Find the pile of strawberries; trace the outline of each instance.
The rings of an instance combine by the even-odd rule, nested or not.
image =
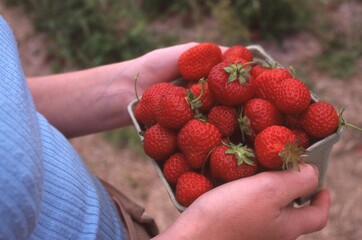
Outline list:
[[[332,105],[322,101],[314,102],[307,86],[286,69],[269,65],[262,62],[255,62],[252,52],[241,44],[233,46],[223,53],[218,45],[206,42],[189,49],[180,56],[178,66],[182,78],[179,84],[165,83],[158,83],[147,89],[134,109],[134,116],[143,128],[143,144],[145,153],[157,162],[163,171],[164,176],[174,191],[178,203],[186,207],[202,194],[221,184],[241,178],[251,176],[263,171],[267,171],[292,168],[298,169],[298,164],[301,160],[301,156],[310,145],[336,132],[340,122],[338,114]]]

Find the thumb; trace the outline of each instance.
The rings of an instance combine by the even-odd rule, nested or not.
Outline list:
[[[289,232],[297,233],[299,237],[299,235],[311,233],[323,229],[326,225],[328,220],[328,216],[330,204],[330,194],[328,190],[324,189],[318,193],[313,197],[311,202],[309,206],[305,206],[300,208],[295,208],[289,207],[285,208],[282,212],[289,224],[288,225],[291,231]]]
[[[275,195],[280,197],[279,199],[279,203],[281,207],[286,206],[291,202],[296,199],[300,197],[306,196],[310,194],[315,191],[318,185],[318,179],[319,173],[318,169],[315,165],[309,164],[300,164],[300,171],[297,171],[294,169],[285,170],[273,173],[270,174],[274,175],[269,180],[274,182],[273,186],[278,186],[275,190]]]

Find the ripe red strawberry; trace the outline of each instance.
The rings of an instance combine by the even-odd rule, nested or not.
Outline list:
[[[176,185],[176,199],[178,203],[185,207],[187,207],[191,205],[195,200],[203,194],[212,189],[212,185],[210,181],[203,175],[195,172],[187,172],[183,174],[179,177],[179,178]]]
[[[312,137],[317,139],[321,139],[326,137],[330,135],[336,131],[339,125],[339,119],[338,114],[334,107],[330,104],[326,102],[321,101],[321,102],[312,103],[309,107],[300,117],[300,123],[302,128]]]
[[[292,168],[299,169],[297,163],[301,160],[300,155],[304,152],[302,148],[297,148],[296,136],[291,130],[283,126],[279,126],[275,125],[265,129],[256,136],[254,148],[257,158],[260,164],[265,167],[269,169]]]
[[[199,119],[192,119],[182,128],[180,130],[177,137],[177,144],[179,148],[186,158],[186,160],[192,168],[197,169],[202,167],[210,151],[215,147],[221,142],[221,135],[217,127],[212,124],[208,122],[203,121]]]
[[[255,135],[259,133],[266,128],[273,125],[281,125],[283,122],[283,116],[275,106],[267,100],[259,98],[253,98],[246,103],[243,109],[243,112],[241,118],[239,118],[239,125],[242,131],[246,134],[250,136],[254,133]]]
[[[234,59],[232,63],[224,62],[220,63],[215,66],[210,72],[208,76],[210,90],[216,101],[223,105],[230,106],[240,105],[245,103],[254,96],[254,89],[252,84],[252,77],[249,73],[251,68],[251,64],[242,59]]]
[[[265,68],[262,66],[258,64],[255,64],[250,71],[250,74],[254,77],[252,78],[257,78],[260,74],[266,70],[268,68]]]
[[[291,73],[287,70],[283,68],[274,68],[263,71],[258,77],[257,77],[253,83],[255,88],[255,93],[256,97],[262,98],[268,100],[273,103],[274,103],[276,91],[277,86],[279,85],[281,81],[288,78],[292,78],[292,77]]]
[[[222,56],[222,60],[228,62],[234,58],[241,58],[247,61],[247,62],[251,62],[253,60],[253,56],[251,51],[244,46],[240,45],[234,45],[226,50],[223,54]]]
[[[195,84],[193,84],[190,88],[190,90],[193,94],[196,97],[200,96],[201,93],[202,95],[202,96],[200,100],[201,101],[201,105],[199,109],[201,112],[205,113],[209,111],[215,104],[215,102],[213,96],[212,96],[207,82],[204,82],[204,90],[202,94],[202,84],[203,83],[199,82]]]
[[[223,138],[230,136],[234,133],[238,126],[237,117],[235,110],[233,107],[218,105],[219,106],[214,106],[210,111],[207,118],[208,118],[210,122],[218,128]]]
[[[172,130],[163,127],[159,124],[156,124],[146,130],[144,134],[143,146],[146,154],[153,159],[159,162],[167,158],[176,151],[177,145],[177,133]]]
[[[189,49],[183,53],[180,57],[178,61],[178,65],[181,76],[186,80],[191,81],[197,81],[202,78],[206,78],[210,70],[217,64],[222,61],[222,54],[221,50],[218,45],[211,43],[206,42],[197,45]]]
[[[276,107],[283,113],[288,114],[298,114],[304,112],[308,107],[311,101],[311,97],[310,92],[306,85],[298,79],[292,78],[290,79],[286,79],[281,81],[278,85],[276,89],[275,102]]]
[[[176,93],[175,92],[168,94],[163,95],[162,99],[159,101],[159,105],[157,109],[157,113],[156,115],[158,123],[163,126],[167,128],[178,129],[185,125],[186,123],[194,117],[195,113],[190,104],[191,102],[187,100],[187,94],[186,89],[182,89],[184,90]]]
[[[300,147],[304,147],[302,148],[307,149],[310,145],[310,139],[308,135],[304,130],[300,129],[292,129],[293,133],[296,135],[297,139],[297,146]]]
[[[184,156],[180,153],[178,152],[176,153],[175,153],[166,160],[163,166],[163,174],[168,183],[172,186],[175,186],[179,177],[184,173],[190,171],[190,168],[187,163]]]
[[[256,78],[263,72],[267,70],[273,69],[278,67],[277,66],[276,64],[273,64],[267,61],[261,61],[263,62],[259,62],[255,63],[250,71],[250,74],[255,78]]]
[[[156,110],[159,103],[159,101],[164,94],[169,92],[171,88],[175,87],[170,83],[167,83],[163,82],[161,83],[157,83],[146,89],[142,96],[142,97],[136,106],[134,110],[134,114],[136,119],[140,122],[147,126],[150,126],[156,123]]]
[[[300,128],[299,117],[299,115],[288,115],[288,114],[284,116],[284,124],[282,124],[290,129],[295,129]]]
[[[258,169],[255,159],[255,155],[252,149],[249,148],[240,144],[236,145],[231,144],[227,146],[228,145],[221,144],[213,150],[210,156],[210,163],[211,175],[215,178],[221,181],[226,182],[232,181],[238,179],[245,177],[251,176],[256,174]]]

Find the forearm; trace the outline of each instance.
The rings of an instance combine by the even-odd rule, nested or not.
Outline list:
[[[127,112],[127,106],[131,100],[136,99],[134,78],[138,76],[137,86],[138,94],[141,95],[145,89],[158,82],[171,81],[179,77],[178,64],[177,64],[179,56],[188,49],[196,45],[196,43],[189,43],[171,47],[155,50],[133,60],[103,66],[91,69],[63,74],[34,78],[28,78],[30,89],[34,99],[37,110],[44,115],[57,128],[67,137],[73,137],[121,127],[130,124],[130,118]]]
[[[109,65],[81,71],[42,77],[28,79],[29,86],[33,96],[37,110],[44,115],[51,123],[68,137],[73,137],[106,130],[124,126],[131,122],[127,113],[127,105],[135,96],[133,84],[133,80],[139,70],[135,68],[134,60],[130,61]]]

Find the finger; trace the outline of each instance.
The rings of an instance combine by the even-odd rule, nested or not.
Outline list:
[[[318,185],[318,180],[319,172],[317,168],[313,165],[307,164],[300,164],[300,171],[296,171],[295,169],[291,169],[277,172],[270,172],[266,173],[266,180],[270,183],[266,185],[273,189],[269,189],[274,199],[279,206],[279,207],[283,207],[287,205],[294,200],[302,196],[306,196],[315,191]]]
[[[301,208],[285,208],[281,215],[285,220],[288,224],[288,231],[298,234],[297,237],[303,234],[306,234],[318,231],[322,229],[326,226],[328,219],[328,215],[330,204],[330,194],[328,190],[324,189],[315,195],[312,200],[310,206],[305,206]]]
[[[140,78],[150,79],[151,78],[158,79],[158,81],[170,81],[176,79],[180,74],[178,68],[178,60],[181,55],[186,51],[191,48],[199,44],[195,42],[191,42],[189,43],[181,44],[169,47],[167,47],[155,50],[148,53],[141,58],[142,62],[141,64],[137,64],[143,69],[143,74],[140,74]]]

